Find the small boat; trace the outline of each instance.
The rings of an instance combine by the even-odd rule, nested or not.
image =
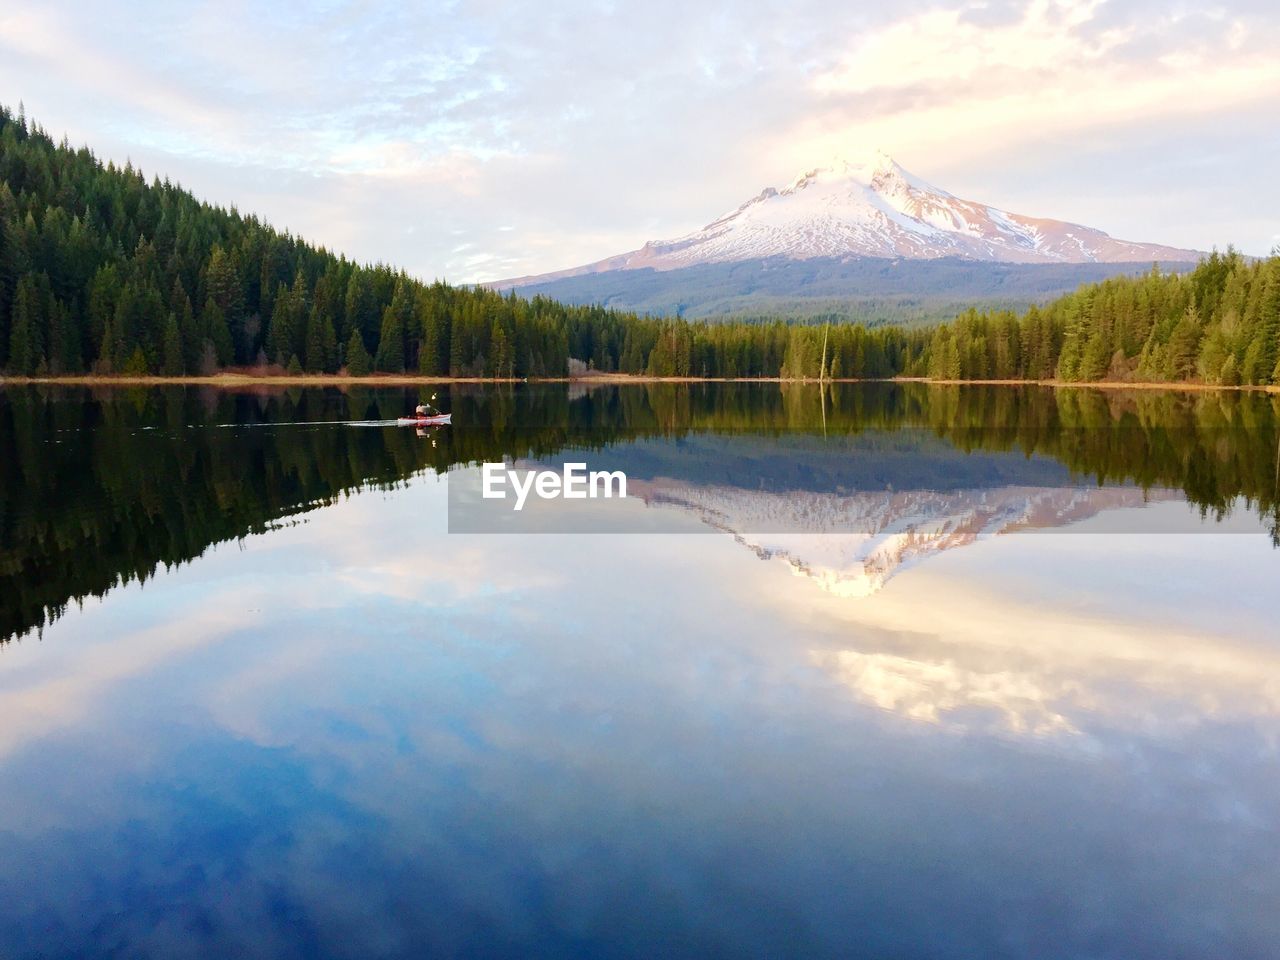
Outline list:
[[[397,425],[429,426],[438,425],[445,425],[451,423],[451,414],[441,413],[430,405],[423,404],[416,407],[412,416],[398,418]]]
[[[439,425],[448,425],[451,421],[451,414],[435,414],[437,415],[401,417],[397,419],[397,425],[414,425],[418,426]]]

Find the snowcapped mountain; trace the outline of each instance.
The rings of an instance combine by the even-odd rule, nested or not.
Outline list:
[[[498,282],[500,288],[522,287],[570,277],[649,268],[658,272],[702,265],[773,259],[864,258],[927,260],[952,257],[987,262],[1027,264],[1179,263],[1199,260],[1200,252],[1115,239],[1101,230],[1062,221],[1014,214],[980,202],[962,199],[911,174],[883,152],[865,158],[851,161],[841,158],[802,173],[781,190],[770,187],[695,232],[675,239],[649,242],[639,249],[570,270]]]

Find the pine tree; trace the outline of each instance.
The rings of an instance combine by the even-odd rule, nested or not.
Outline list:
[[[1240,375],[1241,382],[1248,385],[1260,385],[1266,382],[1266,378],[1271,372],[1266,365],[1265,347],[1262,338],[1258,337],[1250,341],[1245,353],[1241,366]]]
[[[93,366],[94,372],[105,375],[115,371],[114,358],[117,354],[116,345],[117,340],[114,330],[114,319],[108,318],[103,329],[96,356]]]
[[[183,367],[189,373],[196,371],[200,364],[200,355],[204,337],[195,318],[191,302],[184,291],[176,308],[177,323],[183,350]]]
[[[133,350],[123,365],[121,373],[126,376],[135,377],[148,375],[152,372],[146,355],[139,344]]]
[[[120,282],[118,272],[114,263],[98,266],[91,281],[88,300],[88,327],[87,334],[88,342],[96,346],[103,341],[103,333],[108,323],[114,318],[117,299],[120,293]]]
[[[1207,383],[1213,384],[1221,382],[1224,365],[1230,355],[1223,331],[1217,329],[1211,334],[1203,339],[1200,349],[1200,353],[1196,363],[1196,368],[1201,378]],[[1230,357],[1234,365],[1234,356]]]
[[[116,308],[111,324],[113,337],[110,343],[103,342],[103,351],[110,350],[110,354],[106,355],[114,369],[122,371],[138,338],[139,325],[137,318],[139,312],[136,288],[131,282],[125,282],[116,301]]]
[[[69,308],[59,305],[59,337],[61,345],[61,360],[63,372],[72,374],[82,372],[84,368],[84,351],[81,334],[79,317],[80,311],[78,302]]]
[[[1109,351],[1107,342],[1100,331],[1091,335],[1086,344],[1080,359],[1077,375],[1081,381],[1092,382],[1102,380],[1106,373],[1109,360]]]
[[[1083,353],[1083,329],[1078,310],[1073,309],[1071,318],[1067,324],[1063,345],[1058,357],[1056,375],[1058,379],[1069,382],[1080,380],[1080,363]]]
[[[201,315],[199,324],[203,332],[203,338],[212,343],[218,365],[222,367],[228,366],[234,360],[231,334],[222,310],[212,296],[207,300]]]
[[[346,350],[346,362],[348,374],[352,376],[365,376],[369,374],[371,365],[371,360],[358,329],[353,328]]]
[[[290,333],[288,352],[292,355],[300,357],[305,353],[307,326],[309,311],[309,289],[305,273],[300,269],[295,276],[293,285],[290,289]]]
[[[962,375],[961,361],[957,344],[954,338],[949,338],[946,342],[946,350],[942,362],[943,378],[949,380],[960,380]]]
[[[8,361],[10,371],[15,374],[33,376],[44,359],[40,344],[40,332],[41,322],[37,291],[33,280],[29,274],[19,280],[12,309]]]
[[[468,347],[470,339],[470,318],[472,311],[471,304],[466,304],[454,317],[451,327],[449,361],[448,374],[455,377],[466,375],[470,357]]]
[[[205,290],[221,312],[223,325],[227,328],[227,340],[233,348],[224,359],[218,337],[212,338],[218,350],[221,364],[226,365],[234,361],[247,362],[252,353],[252,345],[243,337],[244,311],[244,293],[239,276],[239,266],[234,257],[221,246],[214,244],[205,271]]]
[[[1267,278],[1263,286],[1260,308],[1260,322],[1256,342],[1260,343],[1258,364],[1264,376],[1257,382],[1275,382],[1272,377],[1273,370],[1280,366],[1280,260],[1273,260],[1268,265]]]
[[[337,369],[338,348],[332,315],[326,312],[323,316],[320,326],[321,330],[321,343],[324,359],[324,363],[322,368],[324,372],[333,372]]]
[[[500,322],[495,318],[492,326],[490,339],[492,355],[492,364],[491,375],[496,378],[509,379],[512,375],[510,349],[508,340],[505,330]]]
[[[395,373],[404,372],[404,327],[401,314],[394,303],[384,309],[376,361],[376,368],[381,371]]]
[[[353,330],[359,330],[362,340],[374,336],[377,319],[376,307],[366,270],[356,269],[351,274],[345,294],[343,332],[348,335]]]
[[[293,353],[292,345],[294,337],[293,322],[295,312],[291,291],[282,282],[275,293],[272,312],[265,347],[269,360],[283,367]]]
[[[675,375],[676,366],[675,361],[674,330],[670,324],[665,324],[659,334],[653,347],[650,352],[646,371],[649,376],[666,377]]]
[[[21,229],[16,222],[18,214],[18,203],[5,179],[0,178],[0,369],[6,368],[8,361],[8,349],[11,332],[11,308],[18,280],[27,271],[27,262]]]
[[[1172,379],[1179,380],[1190,379],[1195,373],[1197,356],[1199,351],[1201,332],[1199,321],[1194,307],[1188,307],[1186,313],[1175,328],[1170,338],[1168,354],[1169,373]]]
[[[317,305],[309,314],[305,355],[305,367],[310,372],[330,372],[335,364],[336,337],[331,316],[326,308]]]
[[[53,296],[44,297],[47,303],[45,331],[43,340],[46,345],[47,370],[54,375],[74,372],[78,369],[79,359],[79,347],[78,338],[72,328],[68,309],[60,300]]]
[[[183,345],[177,317],[171,311],[165,329],[163,347],[163,373],[168,376],[181,376],[185,371],[185,365]]]
[[[425,297],[425,303],[420,310],[422,330],[418,359],[418,369],[421,374],[427,376],[440,376],[444,371],[443,359],[447,358],[447,351],[444,346],[447,333],[447,321],[438,291],[432,290]]]
[[[781,376],[785,379],[806,379],[818,377],[821,363],[820,346],[812,328],[796,326],[791,328],[786,351],[783,359]],[[678,336],[673,328],[672,333],[673,342]]]
[[[961,361],[954,333],[950,327],[943,326],[936,331],[930,343],[928,371],[928,377],[937,380],[957,380],[961,378]]]
[[[1218,377],[1218,381],[1224,386],[1238,386],[1240,382],[1240,378],[1234,354],[1229,354],[1226,358],[1222,366],[1221,371]]]

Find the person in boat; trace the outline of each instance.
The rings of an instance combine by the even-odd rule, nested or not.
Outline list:
[[[421,404],[416,407],[415,412],[416,417],[421,418],[428,418],[435,415],[434,409],[427,405]]]

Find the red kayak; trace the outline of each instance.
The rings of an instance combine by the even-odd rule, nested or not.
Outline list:
[[[451,414],[439,414],[428,416],[415,416],[398,418],[397,425],[403,425],[427,426],[434,425],[445,425],[451,423]]]

